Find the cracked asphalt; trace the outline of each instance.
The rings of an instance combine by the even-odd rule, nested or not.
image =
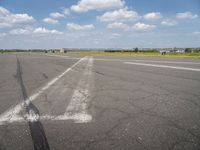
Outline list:
[[[92,78],[90,82],[90,96],[88,97],[90,100],[87,104],[87,109],[92,116],[92,121],[85,123],[76,123],[72,120],[38,120],[35,122],[28,121],[7,123],[0,126],[0,150],[49,150],[120,150],[128,150],[132,149],[151,150],[200,150],[200,72],[165,68],[161,68],[146,66],[141,66],[125,64],[122,62],[138,61],[142,61],[146,63],[176,66],[181,67],[200,68],[200,60],[194,59],[177,59],[146,57],[113,57],[93,56],[94,62],[92,69]],[[0,55],[0,115],[24,100],[54,78],[73,65],[84,56],[78,55],[68,55],[68,57],[55,57],[42,54],[19,53],[17,54],[6,54]],[[74,90],[75,90],[84,70],[85,65],[84,62],[79,64],[45,91],[35,100],[25,106],[24,110],[20,112],[20,115],[29,114],[33,112],[37,115],[59,115],[63,114],[68,106]],[[166,60],[168,63],[161,62]]]

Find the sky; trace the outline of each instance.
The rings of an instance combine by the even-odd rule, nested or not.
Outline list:
[[[136,47],[145,48],[185,47],[200,47],[200,0],[15,0],[0,0],[0,48],[8,49],[12,48],[23,49],[32,49],[77,48],[132,48]]]

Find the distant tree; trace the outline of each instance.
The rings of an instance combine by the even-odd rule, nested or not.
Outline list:
[[[185,51],[187,53],[191,53],[192,51],[192,49],[190,48],[186,48]]]
[[[160,52],[156,49],[150,49],[152,50],[148,50],[147,52]]]
[[[160,54],[165,55],[168,53],[165,51]]]
[[[200,53],[200,48],[197,48],[193,51],[196,53]]]
[[[136,47],[134,51],[137,52],[139,52],[139,49]]]

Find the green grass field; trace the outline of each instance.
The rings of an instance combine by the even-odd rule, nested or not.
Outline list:
[[[146,57],[158,57],[175,58],[195,58],[200,59],[200,53],[169,53],[165,55],[162,55],[158,52],[100,52],[90,51],[86,52],[88,51],[82,51],[84,52],[78,51],[80,52],[68,52],[63,54],[76,54],[85,55],[102,56],[137,56],[141,57],[139,56]]]

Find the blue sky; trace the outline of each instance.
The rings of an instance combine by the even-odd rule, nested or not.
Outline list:
[[[21,0],[17,1],[9,0],[0,0],[0,48],[48,48],[60,48],[64,47],[71,48],[113,48],[152,47],[200,47],[200,0],[27,0]]]

